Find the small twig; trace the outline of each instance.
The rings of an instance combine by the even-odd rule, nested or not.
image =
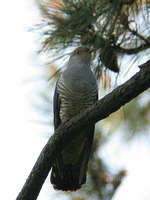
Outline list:
[[[128,26],[128,30],[134,35],[138,37],[145,42],[145,43],[150,45],[150,41],[142,35],[140,34],[136,31],[132,29]]]
[[[117,52],[124,53],[129,55],[138,53],[142,51],[142,50],[146,50],[146,49],[150,48],[150,44],[146,43],[147,44],[143,44],[136,48],[126,49],[121,47],[117,45],[114,45],[114,49],[115,48]]]

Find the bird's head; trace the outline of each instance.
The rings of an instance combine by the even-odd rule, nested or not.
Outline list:
[[[86,62],[90,62],[91,60],[91,50],[89,48],[85,47],[79,47],[75,49],[72,53],[71,57],[77,57]]]

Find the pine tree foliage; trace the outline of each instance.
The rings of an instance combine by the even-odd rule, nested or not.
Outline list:
[[[117,61],[118,55],[131,54],[136,54],[150,47],[150,29],[148,28],[150,20],[150,4],[148,0],[39,0],[38,4],[41,11],[42,20],[40,28],[42,32],[42,51],[50,51],[53,49],[62,55],[62,52],[70,47],[85,45],[93,49],[93,53],[95,60],[95,64],[97,72],[99,72],[102,66],[115,72],[119,72],[119,67]]]

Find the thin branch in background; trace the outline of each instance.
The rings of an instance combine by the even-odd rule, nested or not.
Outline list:
[[[150,40],[146,38],[142,35],[138,33],[138,32],[134,30],[129,27],[128,26],[128,30],[134,35],[138,37],[145,42],[145,43],[150,45]]]
[[[120,53],[129,54],[127,55],[136,54],[140,52],[150,48],[150,44],[144,44],[140,45],[140,46],[136,48],[132,48],[128,49],[121,47],[117,45],[114,46],[114,47],[116,50],[117,51]]]

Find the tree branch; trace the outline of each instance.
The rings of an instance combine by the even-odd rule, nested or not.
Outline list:
[[[17,198],[17,200],[35,200],[38,196],[44,182],[51,168],[53,162],[57,156],[67,144],[78,136],[79,132],[78,130],[81,130],[88,125],[95,123],[107,117],[112,113],[116,111],[122,106],[130,101],[145,90],[150,87],[150,59],[148,62],[140,66],[140,71],[137,73],[129,80],[120,86],[100,100],[98,101],[84,112],[80,113],[69,121],[63,124],[56,130],[54,135],[50,138],[48,142],[43,149],[33,168],[22,189]]]
[[[138,53],[144,50],[146,50],[150,48],[150,44],[148,43],[144,44],[143,44],[135,48],[126,49],[126,48],[121,47],[117,45],[114,45],[114,47],[116,50],[117,51],[121,53],[124,53],[129,55]]]
[[[150,45],[150,43],[149,39],[145,38],[144,36],[140,34],[135,30],[131,29],[129,25],[128,24],[128,29],[133,35],[137,36],[137,37],[145,42],[145,44]]]

